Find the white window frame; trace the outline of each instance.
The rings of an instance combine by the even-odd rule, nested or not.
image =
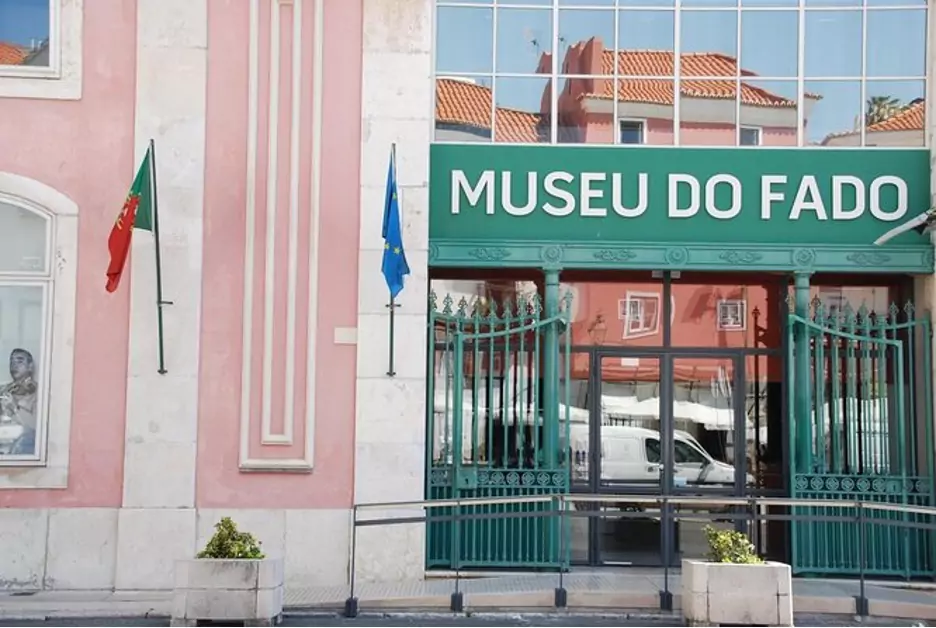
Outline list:
[[[659,333],[662,302],[662,297],[659,293],[653,292],[627,291],[624,299],[620,299],[618,303],[618,316],[623,322],[622,339],[631,339],[655,335]],[[644,320],[646,316],[646,309],[644,305],[645,301],[653,301],[656,305],[656,314],[652,322],[648,323]],[[635,304],[638,311],[638,320],[634,321],[631,309]]]
[[[643,118],[627,117],[619,117],[617,125],[617,134],[616,143],[625,146],[632,146],[647,145],[647,119]],[[641,133],[641,142],[634,144],[626,144],[621,141],[622,127],[624,123],[636,123],[640,125]]]
[[[22,284],[39,283],[46,286],[45,332],[41,358],[40,407],[44,409],[37,421],[37,442],[38,456],[30,460],[0,459],[0,489],[66,488],[68,480],[74,363],[74,349],[77,273],[78,207],[71,199],[43,183],[11,173],[0,172],[0,201],[42,215],[48,220],[46,272],[2,273],[0,281]]]
[[[49,67],[28,67],[8,65],[0,65],[0,98],[19,98],[65,100],[77,100],[81,98],[82,88],[82,52],[83,8],[84,0],[48,0],[50,7]]]
[[[719,331],[745,331],[747,322],[747,303],[745,299],[722,299],[718,301],[716,315],[717,326]],[[740,322],[726,324],[725,310],[729,307],[733,307],[738,309]]]
[[[739,146],[763,146],[763,127],[747,125],[740,125],[738,139]],[[740,139],[744,130],[756,132],[756,142],[753,144],[742,144]]]

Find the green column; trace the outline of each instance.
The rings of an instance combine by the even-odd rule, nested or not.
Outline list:
[[[555,467],[557,463],[559,426],[558,417],[558,365],[559,349],[558,326],[550,323],[546,328],[544,342],[543,371],[543,400],[545,465],[549,468]],[[545,274],[545,289],[544,309],[547,320],[559,314],[559,269],[546,269]]]
[[[805,324],[797,324],[794,335],[794,403],[793,416],[796,438],[791,457],[795,471],[802,473],[808,472],[812,463],[811,428],[810,365],[809,330]],[[810,286],[808,273],[794,273],[795,315],[803,320],[809,320]]]

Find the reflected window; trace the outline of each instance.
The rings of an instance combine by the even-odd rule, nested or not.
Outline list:
[[[4,66],[14,66],[18,68],[50,68],[50,48],[52,3],[58,0],[0,0],[0,69]]]
[[[653,293],[628,292],[626,299],[619,301],[619,316],[624,322],[624,339],[656,334],[659,330],[660,320],[660,306],[661,298],[659,294]]]
[[[757,127],[740,127],[740,145],[745,146],[757,146],[761,144],[761,129]]]
[[[720,300],[718,306],[718,328],[721,330],[728,330],[743,331],[746,327],[746,319],[747,303],[743,300]]]
[[[644,122],[632,120],[620,120],[620,144],[644,144]]]

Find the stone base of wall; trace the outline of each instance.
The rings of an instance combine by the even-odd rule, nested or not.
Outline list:
[[[0,554],[6,558],[0,565],[0,590],[170,590],[173,586],[175,560],[194,557],[212,535],[214,524],[224,516],[231,516],[241,529],[252,532],[260,541],[268,557],[285,557],[286,586],[306,587],[344,585],[349,578],[350,534],[350,510],[160,509],[68,508],[62,509],[0,509]]]

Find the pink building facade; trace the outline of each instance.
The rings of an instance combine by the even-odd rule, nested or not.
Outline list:
[[[41,45],[48,57],[38,65],[0,60],[0,156],[0,226],[9,256],[0,255],[0,301],[4,320],[0,351],[22,350],[24,368],[31,369],[33,440],[25,447],[15,420],[0,424],[0,453],[0,582],[8,589],[165,589],[171,587],[173,561],[193,556],[225,514],[259,537],[268,555],[285,556],[288,583],[338,585],[348,580],[351,506],[354,502],[423,498],[424,347],[418,340],[397,349],[398,377],[386,378],[386,290],[380,270],[383,195],[391,143],[398,142],[400,191],[416,218],[404,226],[412,275],[396,318],[397,332],[421,339],[425,321],[427,225],[425,212],[430,132],[430,2],[402,3],[343,0],[50,0],[50,37]],[[113,295],[104,291],[108,237],[150,138],[155,141],[162,262],[166,374],[158,373],[155,249],[152,233],[137,230],[121,285]],[[360,577],[399,577],[401,570],[421,571],[424,560],[418,528],[361,534]],[[401,88],[396,67],[416,68],[404,107],[387,98]],[[415,16],[419,37],[398,38]],[[393,4],[415,5],[401,15]]]

